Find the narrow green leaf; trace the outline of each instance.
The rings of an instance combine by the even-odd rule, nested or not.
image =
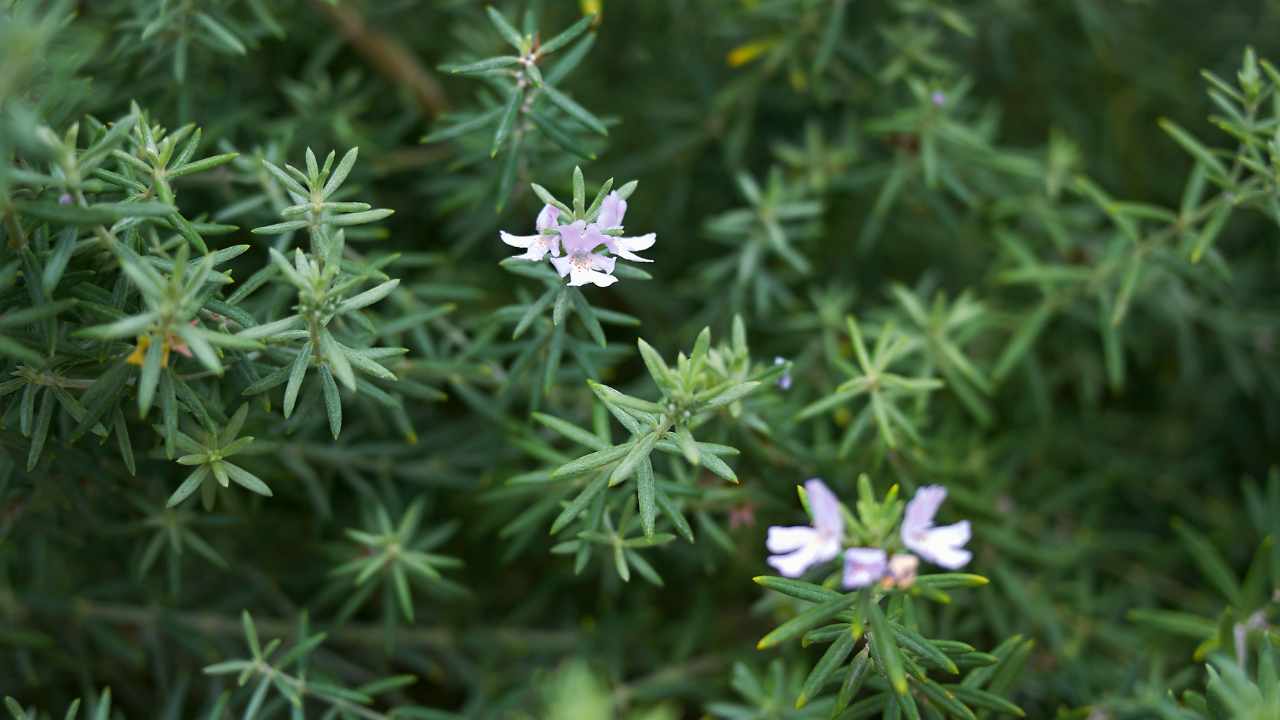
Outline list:
[[[600,135],[607,135],[608,131],[604,124],[593,114],[571,98],[550,85],[544,84],[541,88],[546,97],[554,104],[566,113]]]
[[[638,506],[644,535],[650,539],[654,536],[658,511],[656,482],[653,468],[649,456],[644,456],[638,464],[636,469]]]
[[[893,689],[899,696],[906,695],[908,691],[908,685],[901,655],[888,622],[878,604],[871,596],[871,592],[865,591],[861,593],[863,614],[868,619],[871,631],[871,643],[882,672]]]
[[[566,46],[577,38],[590,27],[598,16],[589,13],[565,30],[539,46],[538,51],[539,55],[544,55],[552,53]]]
[[[286,418],[291,417],[302,383],[309,368],[313,350],[311,342],[307,342],[299,350],[291,366],[285,391],[283,411]]]
[[[337,385],[330,370],[327,366],[321,366],[320,374],[326,411],[332,436],[336,440],[340,434],[342,423],[342,405]]]
[[[486,12],[490,21],[493,24],[505,41],[518,51],[524,52],[524,39],[521,35],[498,10],[491,6],[486,6]]]
[[[854,592],[835,597],[805,611],[784,623],[763,637],[757,644],[757,649],[763,650],[799,636],[811,629],[830,620],[856,603],[862,593]]]

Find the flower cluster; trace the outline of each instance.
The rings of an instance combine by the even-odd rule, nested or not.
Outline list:
[[[863,587],[879,582],[886,586],[908,587],[914,581],[920,557],[944,568],[955,570],[970,562],[971,553],[963,548],[972,535],[968,521],[942,526],[934,526],[934,518],[947,493],[942,486],[932,485],[921,488],[907,505],[899,533],[901,544],[907,552],[890,553],[885,547],[850,547],[844,550],[843,586],[849,589]],[[818,478],[805,482],[805,491],[812,519],[812,526],[770,527],[767,535],[768,563],[786,577],[798,577],[810,567],[836,558],[845,544],[845,511],[829,488]]]
[[[633,237],[622,236],[622,223],[627,207],[626,199],[616,190],[604,197],[594,218],[574,218],[566,209],[547,202],[537,217],[535,225],[538,234],[522,237],[500,230],[500,240],[511,246],[524,249],[524,253],[514,257],[540,263],[547,255],[561,277],[568,277],[568,286],[592,284],[603,288],[611,285],[619,279],[613,275],[617,257],[636,262],[653,262],[634,253],[650,248],[656,242],[656,233]]]

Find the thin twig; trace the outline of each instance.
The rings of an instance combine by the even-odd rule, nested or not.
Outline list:
[[[374,68],[394,82],[409,89],[426,117],[432,118],[448,109],[449,104],[443,89],[435,77],[422,66],[412,52],[392,36],[369,27],[359,11],[343,3],[332,3],[321,0],[312,0],[312,5],[330,19],[357,52],[361,54]]]

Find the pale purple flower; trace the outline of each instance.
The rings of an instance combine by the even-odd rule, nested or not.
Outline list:
[[[947,569],[958,569],[970,561],[972,554],[962,547],[969,541],[971,534],[969,521],[962,521],[951,525],[935,527],[933,521],[939,507],[946,497],[947,490],[938,484],[920,488],[907,506],[901,529],[901,536],[905,546],[927,560]]]
[[[500,230],[500,237],[503,242],[514,247],[527,249],[524,254],[514,257],[532,261],[540,261],[549,253],[553,258],[560,256],[559,237],[552,231],[556,228],[559,212],[555,206],[547,204],[538,215],[535,223],[538,234],[530,236],[517,236]]]
[[[626,201],[614,190],[603,200],[596,221],[589,227],[595,229],[600,235],[601,242],[606,245],[612,255],[636,262],[652,262],[652,260],[633,254],[653,246],[656,240],[656,234],[652,233],[635,237],[614,236],[607,231],[622,231],[622,223],[627,207]]]
[[[524,253],[513,257],[538,262],[548,257],[561,277],[567,277],[569,286],[596,285],[604,288],[618,281],[612,274],[618,257],[637,262],[653,262],[634,253],[653,246],[656,240],[655,233],[631,238],[622,236],[622,221],[626,211],[626,201],[616,192],[612,192],[603,199],[595,222],[589,223],[580,219],[560,225],[561,212],[552,204],[545,205],[536,220],[537,235],[520,236],[500,230],[500,240],[511,246],[524,249]]]
[[[58,201],[59,205],[72,205],[73,199],[71,195],[67,193],[60,194]]]
[[[931,102],[937,107],[943,107],[946,102],[946,95],[941,91],[934,91],[931,95]]]
[[[875,548],[850,548],[845,551],[844,556],[845,562],[843,576],[843,584],[845,588],[850,589],[864,587],[879,581],[886,571],[887,563],[886,553],[883,549]]]
[[[785,577],[800,577],[810,566],[827,561],[839,555],[843,533],[843,518],[838,500],[821,480],[816,478],[806,481],[805,490],[813,522],[812,526],[772,526],[768,531],[766,546],[771,555],[766,561]]]

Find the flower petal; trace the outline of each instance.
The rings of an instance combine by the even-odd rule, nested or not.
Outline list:
[[[554,257],[550,260],[561,277],[564,277],[570,274],[571,268],[571,264],[569,259],[566,255],[565,257]]]
[[[805,488],[807,498],[814,525],[819,533],[836,538],[838,542],[843,533],[843,518],[839,505],[839,501],[821,479],[816,478],[806,481]]]
[[[647,249],[653,245],[656,238],[656,234],[651,233],[643,236],[633,237],[615,237],[606,235],[602,236],[606,246],[613,255],[636,262],[653,262],[653,260],[636,255],[634,251]]]
[[[505,231],[500,231],[500,238],[504,243],[514,247],[523,248],[528,248],[537,241],[539,240],[539,236],[535,235],[529,236],[517,236]]]
[[[817,532],[810,526],[771,526],[768,530],[766,542],[766,547],[770,553],[787,553],[798,549],[813,542],[816,538]]]
[[[613,273],[616,262],[616,258],[594,253],[589,256],[590,264],[593,269],[600,270],[606,273]]]
[[[656,233],[649,233],[644,235],[632,237],[619,237],[615,238],[618,245],[629,251],[640,251],[645,250],[653,246],[656,241]]]
[[[526,252],[520,255],[513,256],[517,258],[533,261],[540,261],[545,257],[547,250],[543,245],[535,244],[530,246]]]
[[[546,204],[538,215],[535,224],[538,231],[542,232],[556,225],[558,219],[559,211],[556,207],[550,204]]]
[[[599,287],[607,287],[617,282],[618,278],[612,275],[595,271],[587,271],[587,275],[589,282]]]
[[[913,535],[930,527],[939,507],[946,497],[947,493],[946,489],[939,485],[931,485],[920,488],[907,506],[902,526],[902,533],[904,541],[909,534]]]
[[[962,547],[970,540],[971,530],[968,521],[962,521],[951,525],[933,528],[913,536],[913,542],[907,543],[909,547],[927,560],[947,569],[959,569],[971,560],[972,554]]]
[[[612,191],[602,202],[596,222],[601,228],[608,229],[621,226],[627,207],[627,203],[616,191]]]
[[[939,543],[952,546],[963,546],[971,539],[971,529],[970,524],[967,520],[944,526],[934,527],[928,532],[929,543]]]
[[[960,548],[947,546],[932,547],[929,553],[920,553],[922,557],[941,567],[952,570],[957,570],[969,563],[972,558],[972,552]]]
[[[571,264],[569,273],[570,277],[569,286],[580,286],[588,284],[592,284],[601,287],[607,287],[617,282],[617,278],[611,275]]]
[[[789,554],[770,556],[767,560],[768,564],[775,568],[783,576],[792,578],[801,576],[809,567],[817,562],[815,558],[815,545],[806,545]]]
[[[585,222],[579,220],[567,225],[557,226],[567,255],[577,252],[589,252],[600,242],[593,242],[593,237],[587,237],[588,227]],[[594,234],[598,235],[598,230]]]
[[[877,548],[850,548],[844,552],[845,563],[844,567],[843,580],[844,587],[852,589],[873,584],[883,576],[887,563],[887,557],[884,550]]]

